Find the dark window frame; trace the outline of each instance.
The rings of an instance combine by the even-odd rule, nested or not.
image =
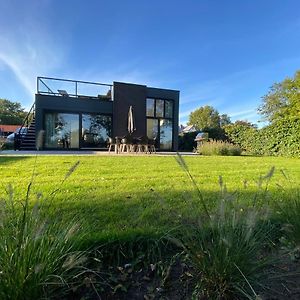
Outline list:
[[[113,114],[107,113],[103,113],[99,112],[99,113],[92,111],[94,112],[76,112],[68,110],[58,110],[44,109],[42,113],[42,118],[43,130],[45,130],[45,114],[50,113],[56,113],[71,114],[75,114],[79,115],[79,133],[78,131],[79,137],[79,148],[73,148],[65,149],[66,150],[82,150],[87,149],[82,146],[82,140],[81,136],[82,128],[82,114],[100,115],[109,116],[111,117],[111,125],[112,123],[111,134],[113,131]],[[52,148],[46,147],[43,149],[48,150],[54,150],[56,149],[63,150],[63,149],[57,148]],[[101,150],[106,149],[104,148],[96,148],[94,149]]]
[[[96,113],[94,112],[90,113],[84,112],[80,112],[80,133],[79,131],[80,137],[80,148],[78,149],[96,149],[100,150],[103,149],[107,149],[104,147],[94,147],[96,148],[88,147],[84,147],[83,144],[83,137],[81,133],[82,133],[82,116],[84,115],[88,115],[97,116],[95,115],[107,116],[111,118],[111,123],[110,134],[109,136],[111,137],[113,129],[113,116],[112,114],[102,113]]]
[[[149,99],[154,100],[154,116],[151,116],[147,115],[147,103],[146,106],[146,118],[150,118],[167,119],[174,119],[174,103],[175,103],[174,99],[160,98],[148,97],[147,96],[146,101]],[[157,117],[156,114],[156,101],[158,100],[162,100],[164,102],[163,109],[163,116],[161,117]],[[170,117],[166,117],[166,101],[170,101],[172,104],[172,116]]]
[[[157,144],[159,150],[160,148],[160,120],[162,119],[171,120],[172,122],[172,149],[169,150],[175,149],[174,148],[174,136],[175,138],[174,131],[174,121],[175,107],[175,103],[174,99],[162,98],[148,97],[145,99],[153,99],[154,101],[154,116],[148,116],[147,113],[147,109],[146,112],[146,131],[147,129],[147,119],[154,119],[158,120],[158,129]],[[156,114],[156,101],[158,100],[162,100],[164,101],[163,110],[163,117],[157,117]],[[172,115],[171,117],[167,117],[165,116],[166,106],[166,101],[170,101],[172,104]]]

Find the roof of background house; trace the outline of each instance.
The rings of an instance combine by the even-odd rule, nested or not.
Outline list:
[[[181,132],[185,133],[196,132],[197,131],[193,125],[189,125],[187,126],[181,130],[183,131]]]
[[[0,131],[5,132],[15,132],[17,128],[21,127],[21,125],[0,125]]]

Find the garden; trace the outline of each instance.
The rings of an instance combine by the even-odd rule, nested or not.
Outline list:
[[[223,299],[295,299],[299,297],[300,231],[300,201],[299,196],[300,166],[298,158],[239,156],[130,156],[109,157],[76,155],[70,156],[0,156],[1,187],[0,226],[1,237],[0,256],[0,299],[7,299]]]

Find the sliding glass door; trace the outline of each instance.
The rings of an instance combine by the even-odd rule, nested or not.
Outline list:
[[[69,148],[79,148],[79,114],[55,113],[45,113],[45,147],[48,148],[68,149]]]
[[[112,127],[111,116],[104,115],[86,114],[82,114],[82,137],[81,135],[82,143],[82,148],[103,148],[106,146],[106,142],[109,136],[111,136],[111,129]]]
[[[94,114],[77,114],[54,112],[48,112],[44,114],[45,130],[45,148],[58,149],[64,149],[95,148],[105,148],[108,137],[111,135],[112,123],[112,117],[108,115]]]

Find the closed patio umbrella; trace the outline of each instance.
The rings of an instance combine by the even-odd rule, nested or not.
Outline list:
[[[129,134],[132,134],[136,129],[134,125],[133,110],[132,106],[129,107],[128,116],[128,130]]]

